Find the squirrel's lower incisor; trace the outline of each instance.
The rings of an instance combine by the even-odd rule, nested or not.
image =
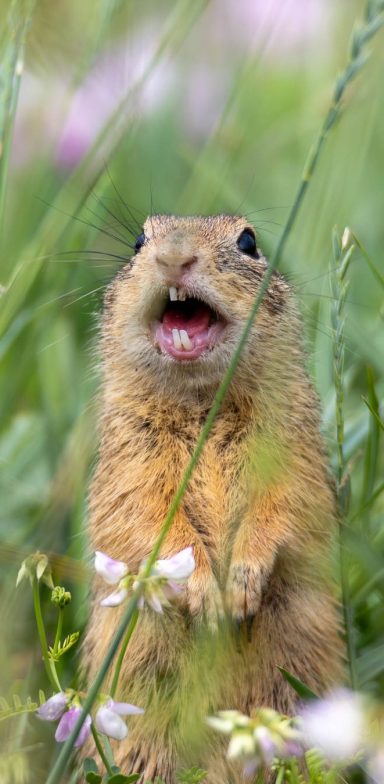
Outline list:
[[[226,396],[161,552],[164,558],[192,545],[196,567],[180,597],[159,615],[149,608],[142,611],[124,660],[117,697],[145,708],[145,715],[130,719],[127,740],[114,744],[115,758],[125,772],[140,772],[140,783],[160,777],[168,784],[174,784],[177,768],[199,765],[207,770],[208,784],[243,781],[241,766],[227,762],[223,742],[205,723],[205,717],[221,709],[237,709],[248,714],[262,704],[286,713],[295,713],[297,697],[278,669],[283,667],[320,694],[341,678],[342,662],[338,616],[329,571],[330,545],[336,518],[335,504],[319,429],[319,405],[306,372],[302,343],[302,327],[290,288],[281,275],[274,273]],[[268,263],[258,251],[253,230],[242,217],[188,217],[154,216],[147,220],[133,259],[117,274],[106,293],[101,339],[104,377],[100,453],[90,492],[90,535],[92,547],[127,563],[134,573],[152,549],[173,496],[189,460],[215,394],[237,344]],[[121,617],[121,609],[100,607],[106,589],[96,580],[84,656],[91,680],[100,667]]]

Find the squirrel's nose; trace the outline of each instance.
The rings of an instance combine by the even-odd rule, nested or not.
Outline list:
[[[191,269],[197,262],[197,255],[188,256],[181,254],[174,254],[167,252],[158,252],[156,256],[156,261],[162,272],[173,278],[177,278],[181,276],[185,273],[191,270]]]

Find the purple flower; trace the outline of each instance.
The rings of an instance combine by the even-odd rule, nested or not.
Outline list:
[[[114,701],[113,699],[109,699],[106,703],[99,708],[96,714],[95,724],[98,731],[116,740],[123,740],[128,734],[128,728],[121,716],[145,713],[142,709],[128,703]]]
[[[109,585],[117,584],[128,574],[128,568],[126,564],[120,561],[118,561],[112,558],[100,551],[95,551],[95,560],[94,565],[96,570]]]
[[[63,742],[69,737],[81,713],[81,707],[72,707],[63,714],[56,730],[55,737],[56,741]],[[84,744],[90,733],[91,725],[91,716],[88,714],[85,719],[74,745],[77,748]]]
[[[69,698],[65,693],[60,692],[50,697],[46,702],[42,704],[36,712],[36,715],[41,719],[45,721],[55,721],[61,717],[66,709]]]

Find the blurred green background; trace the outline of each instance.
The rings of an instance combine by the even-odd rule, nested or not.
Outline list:
[[[68,630],[81,629],[86,621],[88,575],[84,559],[87,481],[97,449],[96,408],[99,385],[97,335],[103,288],[131,252],[134,240],[147,213],[244,213],[254,223],[267,256],[271,253],[292,202],[306,156],[328,106],[335,77],[347,60],[350,31],[366,5],[358,0],[197,0],[193,2],[92,0],[51,2],[44,0],[0,2],[2,20],[0,90],[0,208],[1,212],[0,303],[0,532],[1,592],[0,695],[36,696],[38,687],[45,683],[35,631],[29,586],[25,582],[15,591],[17,569],[25,554],[38,549],[56,554],[57,577],[73,591],[74,599],[67,617]],[[353,487],[347,550],[360,687],[384,696],[384,611],[383,455],[380,451],[380,424],[361,398],[366,397],[376,411],[383,396],[384,238],[384,32],[380,31],[368,47],[371,57],[348,90],[341,119],[332,131],[284,256],[282,268],[294,285],[304,319],[310,371],[321,397],[328,450],[335,465],[335,393],[332,365],[332,228],[350,226],[367,252],[355,251],[348,273],[350,283],[345,310],[345,453]],[[41,751],[41,739],[52,735],[31,716],[0,723],[0,780],[6,782],[43,781],[53,747]],[[47,617],[53,625],[54,613],[47,603]],[[65,674],[69,680],[74,662],[72,658]]]

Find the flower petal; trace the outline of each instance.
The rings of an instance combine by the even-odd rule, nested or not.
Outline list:
[[[185,587],[182,583],[178,583],[169,579],[168,583],[163,586],[163,593],[167,600],[171,600],[182,593]]]
[[[66,711],[63,715],[56,730],[55,737],[56,741],[63,742],[68,738],[81,713],[81,707],[73,707]],[[77,748],[82,745],[90,734],[91,722],[91,716],[88,714],[85,719],[78,736],[73,746]]]
[[[163,613],[163,610],[161,602],[159,597],[156,593],[152,593],[147,596],[147,601],[154,611],[161,614]]]
[[[69,736],[80,714],[81,709],[77,707],[72,707],[62,715],[62,717],[57,727],[55,734],[55,739],[59,742],[64,742]]]
[[[307,746],[319,748],[328,759],[334,761],[345,761],[352,758],[362,746],[365,728],[364,723],[364,714],[361,696],[345,689],[340,689],[330,694],[327,698],[308,703],[302,711],[303,731],[304,739]]]
[[[116,607],[124,602],[128,594],[127,588],[122,588],[119,590],[114,592],[101,601],[99,605],[106,607]]]
[[[107,555],[100,551],[95,551],[95,559],[94,563],[95,569],[103,578],[108,584],[118,584],[122,578],[128,574],[128,566],[124,563],[111,558]]]
[[[268,728],[264,726],[258,726],[254,731],[254,737],[257,743],[260,753],[265,765],[270,766],[274,757],[276,754],[276,745],[274,741]]]
[[[143,714],[145,710],[132,704],[124,702],[118,702],[111,699],[106,703],[106,707],[111,710],[120,715],[128,715]]]
[[[193,554],[193,548],[189,546],[171,557],[166,559],[160,559],[156,561],[154,572],[157,576],[161,576],[173,580],[187,580],[195,569],[195,560]]]
[[[229,718],[223,718],[219,716],[213,716],[211,717],[207,717],[206,720],[207,724],[212,728],[216,730],[227,734],[231,733],[234,727],[234,722]]]
[[[117,740],[123,740],[128,734],[128,729],[125,723],[115,711],[110,709],[106,706],[102,706],[97,711],[95,720],[95,724],[98,731],[108,736]]]
[[[37,709],[36,714],[38,718],[47,721],[54,721],[60,718],[66,709],[69,697],[64,692],[59,692],[50,698]]]
[[[79,748],[86,740],[90,734],[92,721],[91,716],[88,714],[85,719],[84,723],[74,744],[74,748]]]
[[[235,731],[231,737],[227,751],[227,755],[228,759],[242,758],[247,757],[257,758],[254,740],[250,732],[245,731]]]

